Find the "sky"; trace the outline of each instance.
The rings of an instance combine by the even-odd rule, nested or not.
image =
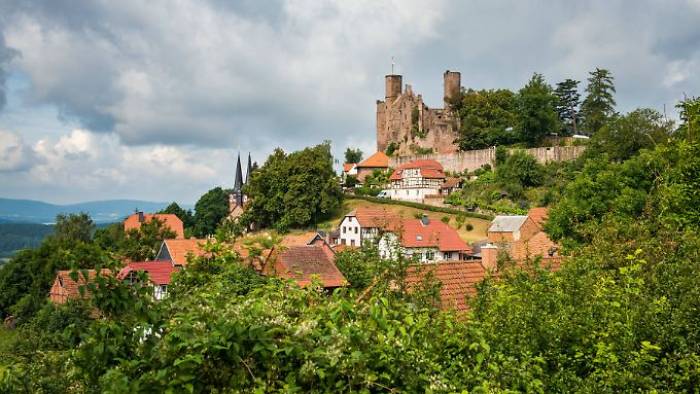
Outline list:
[[[597,67],[610,69],[615,79],[619,112],[647,106],[677,117],[674,105],[685,96],[700,96],[700,0],[634,1],[583,1],[571,2],[535,0],[414,1],[220,0],[46,0],[0,1],[0,197],[36,199],[56,203],[122,198],[191,203],[213,186],[232,187],[237,152],[262,164],[274,147],[292,151],[331,140],[334,155],[342,161],[342,153],[348,146],[361,148],[367,157],[374,152],[376,100],[384,97],[384,75],[390,72],[393,56],[396,70],[430,106],[442,106],[442,74],[446,69],[461,71],[463,87],[520,89],[535,71],[543,74],[551,85],[568,77],[585,82],[588,72]]]

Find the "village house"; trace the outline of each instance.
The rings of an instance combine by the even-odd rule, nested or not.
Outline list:
[[[70,300],[90,297],[90,293],[88,289],[84,287],[83,293],[80,292],[80,287],[88,284],[94,281],[97,275],[97,271],[93,269],[87,270],[76,270],[77,280],[71,279],[71,270],[62,270],[58,271],[49,293],[49,297],[50,301],[56,304],[63,304]],[[105,276],[111,275],[110,269],[102,269],[99,274]]]
[[[363,161],[355,165],[355,170],[357,178],[359,182],[364,182],[365,178],[369,175],[373,174],[374,170],[384,171],[388,170],[389,166],[389,157],[383,152],[380,151],[375,153]]]
[[[341,177],[341,183],[345,183],[348,177],[348,176],[352,176],[356,177],[357,175],[357,169],[356,167],[357,163],[344,163],[342,172]]]
[[[276,253],[272,258],[273,263],[266,267],[264,274],[295,281],[299,286],[304,287],[309,286],[316,279],[324,289],[330,290],[347,285],[347,281],[335,264],[335,254],[328,244],[324,243],[309,245],[297,245],[284,248]]]
[[[398,200],[415,201],[421,202],[427,197],[441,195],[441,188],[445,181],[446,177],[441,164],[434,160],[416,160],[404,164],[396,168],[390,177],[389,198]]]
[[[144,262],[130,262],[119,272],[117,278],[131,284],[137,281],[139,272],[145,272],[151,285],[153,286],[154,296],[155,300],[160,300],[166,297],[168,292],[168,287],[171,281],[172,275],[179,270],[172,261],[166,260],[155,260]]]
[[[497,262],[500,253],[504,253],[513,260],[519,263],[531,258],[540,257],[544,264],[550,264],[553,269],[558,269],[562,258],[558,255],[559,246],[550,239],[543,229],[544,222],[546,221],[548,212],[546,208],[532,208],[527,215],[498,216],[494,219],[488,231],[488,243],[480,247],[480,256],[485,267],[493,269]]]
[[[379,253],[382,258],[395,258],[398,253],[410,258],[416,258],[418,262],[425,263],[444,261],[457,261],[471,258],[472,249],[459,237],[457,231],[440,221],[432,221],[426,216],[420,219],[402,220],[398,226],[383,235],[379,241]]]
[[[169,229],[175,234],[175,238],[181,239],[184,238],[184,229],[183,222],[175,214],[145,214],[139,211],[129,216],[124,220],[123,224],[125,233],[131,230],[140,230],[142,224],[151,222],[153,219],[157,219],[158,221],[162,222],[164,227]]]
[[[345,215],[338,228],[339,232],[338,244],[356,247],[361,247],[369,242],[374,241],[381,232],[386,230],[399,220],[398,216],[385,209],[359,207]]]
[[[167,260],[172,261],[173,265],[180,267],[186,266],[188,261],[188,257],[198,257],[205,256],[206,254],[202,247],[208,241],[205,239],[192,239],[172,239],[163,241],[157,254],[154,260]]]

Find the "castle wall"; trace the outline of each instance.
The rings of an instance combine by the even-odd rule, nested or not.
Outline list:
[[[487,164],[495,166],[495,147],[490,149],[476,150],[460,152],[422,155],[418,155],[394,156],[390,157],[389,167],[395,168],[402,164],[419,159],[430,159],[438,161],[446,171],[454,172],[473,171]],[[543,147],[539,148],[525,149],[526,152],[534,157],[540,163],[568,161],[578,157],[585,151],[585,146],[555,146],[553,147]],[[510,153],[517,149],[509,149]]]

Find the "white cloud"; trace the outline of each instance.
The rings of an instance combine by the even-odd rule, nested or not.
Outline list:
[[[0,173],[5,172],[18,172],[26,170],[30,167],[32,160],[32,152],[30,148],[26,146],[23,140],[19,135],[5,131],[0,130]]]

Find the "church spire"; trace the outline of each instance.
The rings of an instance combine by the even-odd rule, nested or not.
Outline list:
[[[243,182],[241,163],[240,156],[240,152],[237,159],[236,173],[235,176],[234,188],[234,192],[238,192],[242,190]]]
[[[247,168],[245,180],[244,184],[248,184],[249,182],[252,170],[252,167],[251,156],[249,152],[248,159]]]

